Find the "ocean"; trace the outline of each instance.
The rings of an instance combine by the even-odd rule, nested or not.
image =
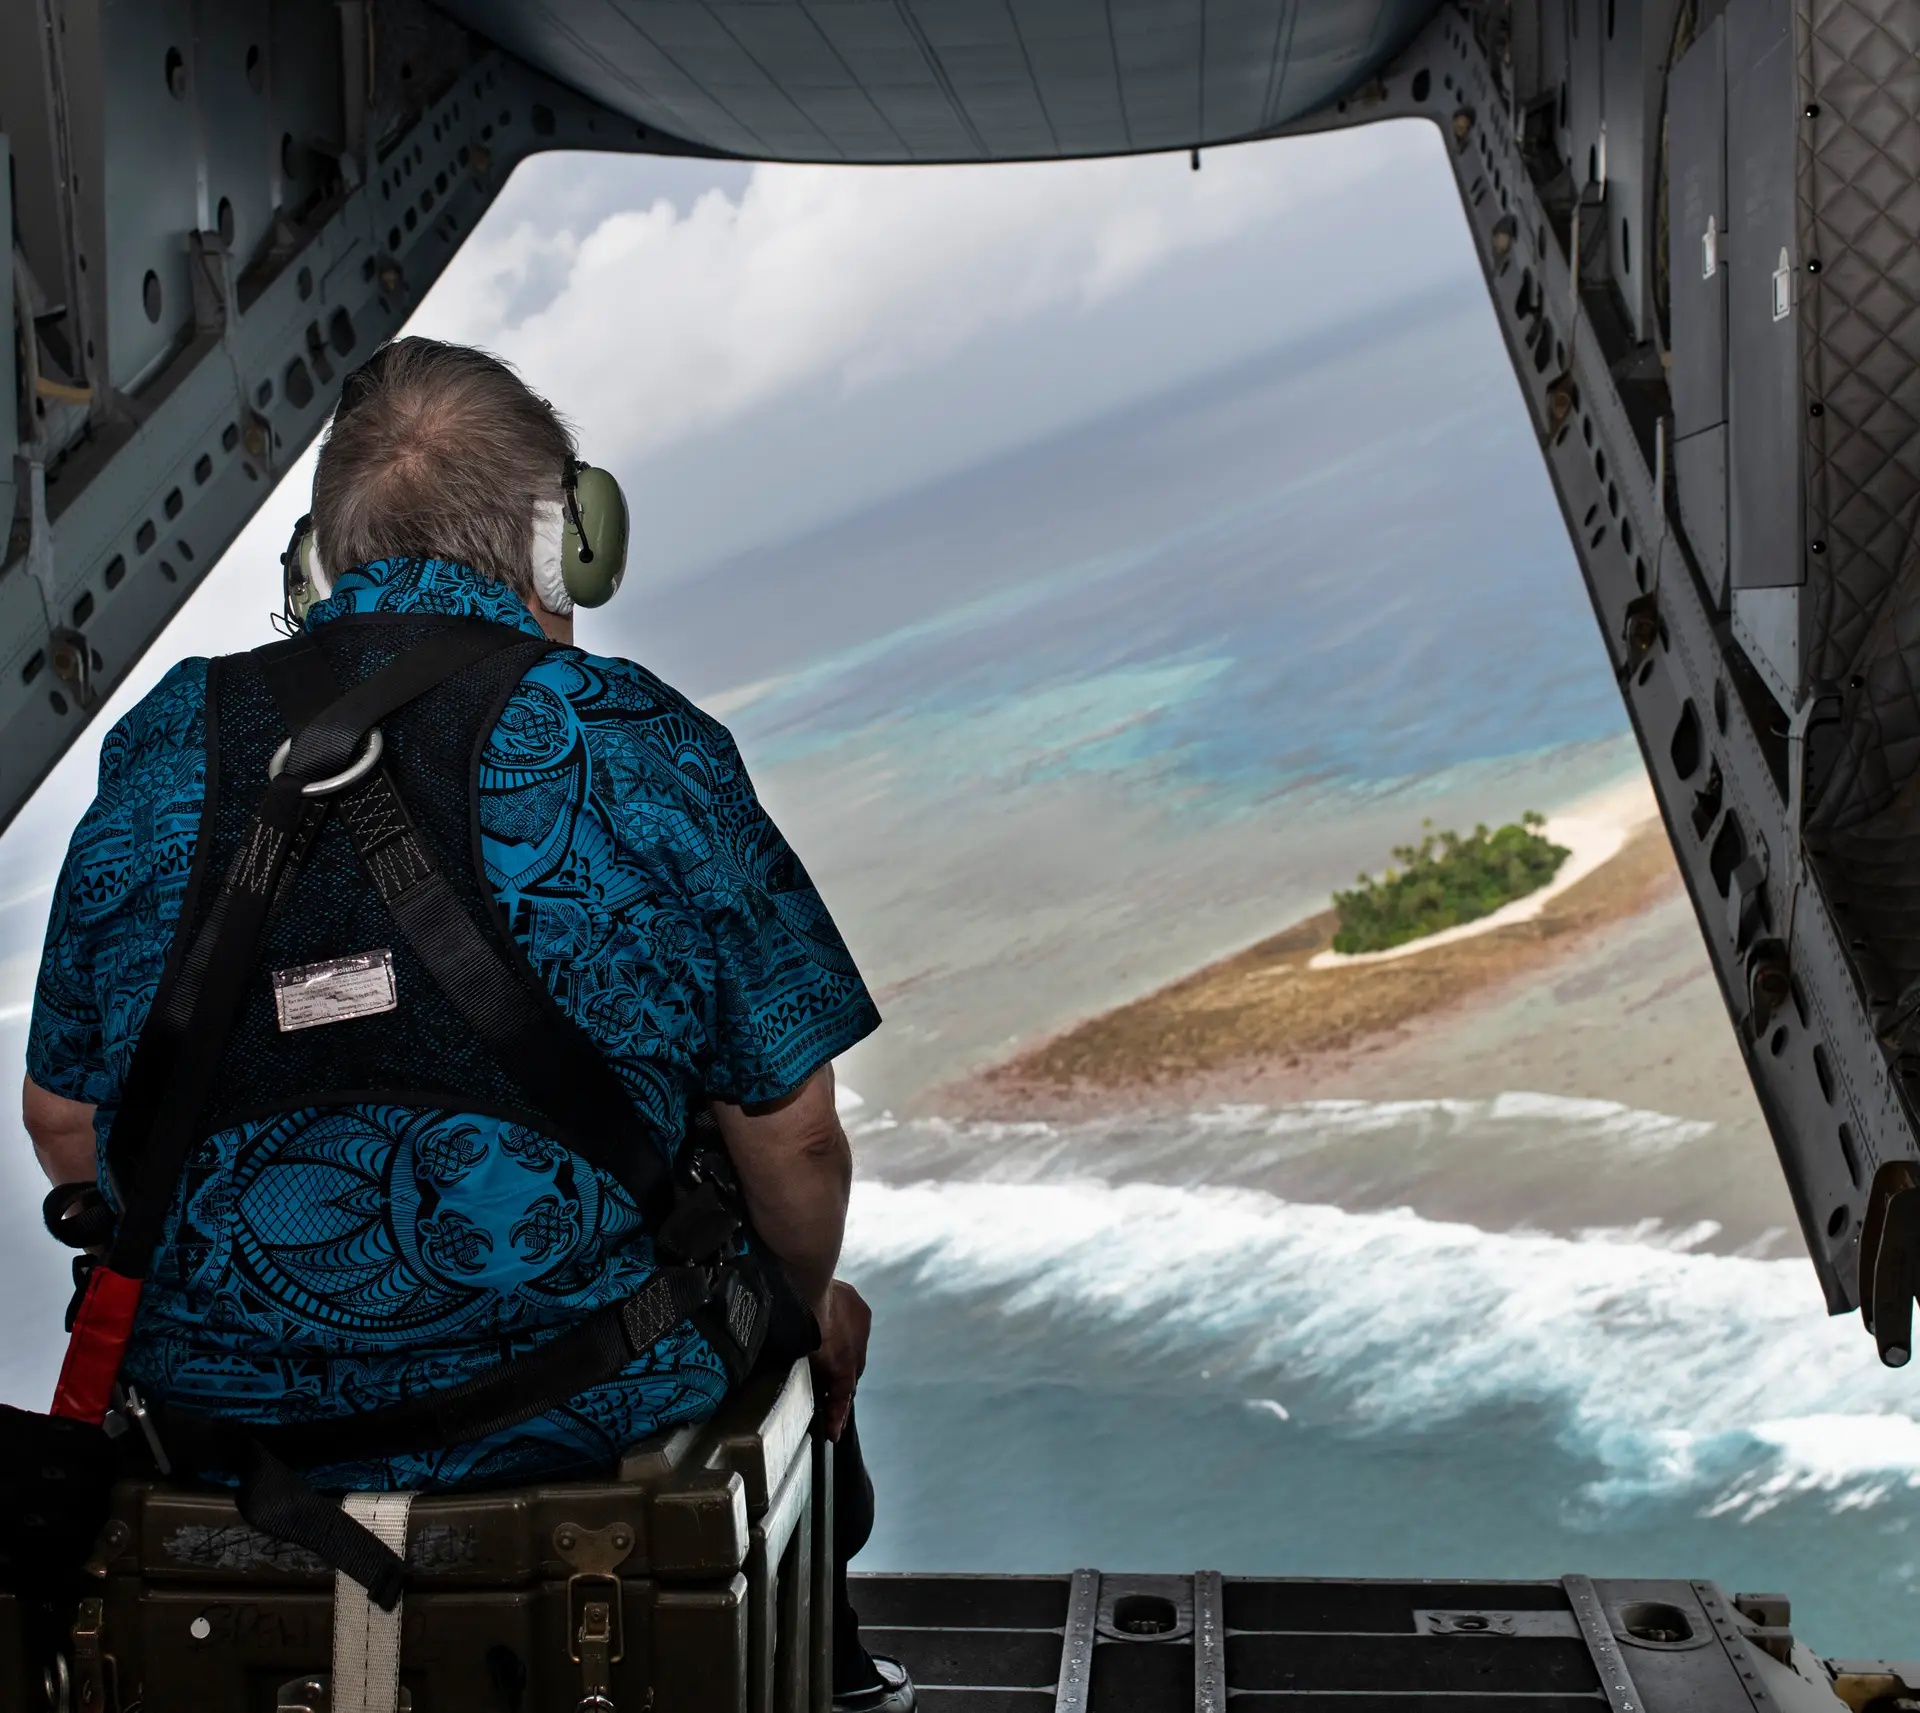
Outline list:
[[[859,1410],[880,1501],[864,1569],[1118,1569],[1424,1576],[1678,1575],[1793,1593],[1798,1633],[1829,1654],[1913,1652],[1920,1577],[1920,1433],[1907,1376],[1881,1370],[1856,1322],[1829,1322],[1797,1238],[1747,1193],[1776,1170],[1750,1101],[1691,1102],[1684,1076],[1656,1111],[1598,1029],[1557,1042],[1557,1087],[1514,1080],[1476,1092],[1373,1087],[1363,1060],[1338,1100],[1230,1105],[1057,1123],[958,1116],[957,1087],[1014,1049],[1295,921],[1430,819],[1457,826],[1562,806],[1639,766],[1578,575],[1478,288],[1428,295],[673,584],[644,586],[582,627],[588,646],[635,654],[729,720],[764,796],[829,900],[888,1021],[841,1063],[859,1166],[845,1268],[875,1306],[875,1344]],[[4,1163],[6,1282],[15,1332],[0,1353],[0,1397],[42,1405],[57,1358],[63,1263],[35,1233],[33,1171],[17,1127]],[[45,811],[0,842],[0,1049],[18,1065],[34,953],[58,856]],[[1661,935],[1672,972],[1638,993],[1652,1026],[1724,1065],[1730,1037],[1685,925]],[[1511,1022],[1538,1035],[1561,1015],[1549,1004]]]
[[[854,1134],[869,1157],[915,1156],[859,1184],[846,1269],[876,1306],[876,1344],[859,1405],[862,1437],[882,1500],[869,1568],[1222,1570],[1246,1574],[1483,1577],[1677,1575],[1793,1594],[1797,1633],[1826,1652],[1859,1656],[1911,1650],[1920,1580],[1920,1442],[1908,1376],[1879,1368],[1857,1320],[1828,1321],[1804,1259],[1711,1253],[1701,1227],[1494,1231],[1389,1205],[1349,1212],[1323,1180],[1313,1201],[1235,1183],[1247,1154],[1305,1148],[1335,1155],[1356,1136],[1401,1138],[1437,1118],[1453,1132],[1461,1169],[1488,1169],[1490,1133],[1512,1150],[1614,1151],[1654,1162],[1702,1144],[1707,1127],[1620,1106],[1512,1098],[1420,1115],[1386,1103],[1195,1112],[1144,1138],[1137,1122],[1009,1126],[868,1120]]]

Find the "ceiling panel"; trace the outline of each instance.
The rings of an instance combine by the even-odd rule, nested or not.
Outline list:
[[[1435,0],[441,0],[445,9],[527,61],[633,120],[697,146],[752,158],[869,162],[986,160],[1182,149],[1254,136],[1325,106],[1383,67],[1435,9]]]

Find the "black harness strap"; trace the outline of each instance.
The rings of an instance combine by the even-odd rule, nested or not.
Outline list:
[[[229,867],[207,920],[159,993],[140,1041],[109,1147],[137,1163],[107,1264],[124,1278],[145,1278],[238,1007],[254,974],[256,947],[291,847],[314,809],[301,784],[344,768],[374,723],[441,681],[519,639],[502,627],[474,624],[439,632],[327,706],[297,733],[287,766],[265,787],[243,846]],[[238,1502],[243,1515],[265,1531],[305,1545],[364,1585],[387,1610],[399,1599],[405,1566],[392,1550],[237,1429],[221,1434],[232,1455],[220,1460],[241,1478]]]
[[[286,858],[310,819],[325,811],[301,794],[302,783],[345,768],[373,724],[439,682],[520,638],[516,633],[478,621],[441,631],[324,708],[313,743],[303,729],[283,773],[266,785],[241,851],[231,863],[206,921],[161,985],[138,1043],[121,1106],[108,1139],[108,1155],[132,1180],[121,1187],[124,1207],[107,1265],[128,1278],[141,1279],[149,1267],[239,1004],[253,974],[254,951]]]
[[[288,848],[304,809],[297,778],[286,772],[264,792],[242,854],[229,868],[208,919],[178,967],[170,987],[157,995],[129,1074],[127,1092],[109,1139],[109,1150],[137,1163],[106,1264],[125,1278],[143,1279],[152,1261],[235,1012],[252,975],[253,953]]]
[[[542,1111],[560,1121],[575,1152],[624,1186],[646,1213],[662,1215],[668,1165],[639,1124],[630,1095],[592,1038],[531,990],[532,973],[517,971],[482,934],[419,835],[388,767],[381,765],[333,801],[376,893],[420,961],[499,1065]],[[303,732],[293,751],[299,756],[315,709],[339,694],[322,643],[261,655],[265,683],[294,731]],[[503,663],[533,665],[552,645],[516,635]]]
[[[659,1270],[642,1289],[524,1354],[507,1358],[467,1382],[418,1395],[395,1405],[340,1418],[248,1430],[272,1453],[295,1465],[334,1464],[472,1442],[523,1424],[617,1375],[708,1302],[713,1289],[708,1268],[669,1267]]]

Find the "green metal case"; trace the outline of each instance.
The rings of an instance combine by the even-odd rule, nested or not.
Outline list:
[[[665,1433],[631,1452],[608,1479],[417,1499],[409,1517],[401,1683],[412,1713],[571,1713],[583,1701],[582,1612],[590,1596],[613,1605],[611,1701],[617,1713],[823,1713],[830,1701],[826,1541],[830,1538],[830,1447],[811,1436],[812,1385],[806,1363],[745,1385],[709,1423]],[[84,1602],[67,1659],[74,1713],[319,1713],[326,1707],[333,1632],[333,1573],[309,1553],[253,1531],[224,1492],[153,1482],[122,1483],[94,1560],[99,1598]],[[10,1666],[8,1625],[0,1620],[0,1670]]]

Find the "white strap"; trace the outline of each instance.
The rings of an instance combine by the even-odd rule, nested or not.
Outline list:
[[[363,1586],[336,1571],[331,1713],[398,1713],[402,1603],[387,1613],[372,1601]],[[408,1517],[413,1493],[348,1493],[341,1503],[344,1511],[405,1559]]]

